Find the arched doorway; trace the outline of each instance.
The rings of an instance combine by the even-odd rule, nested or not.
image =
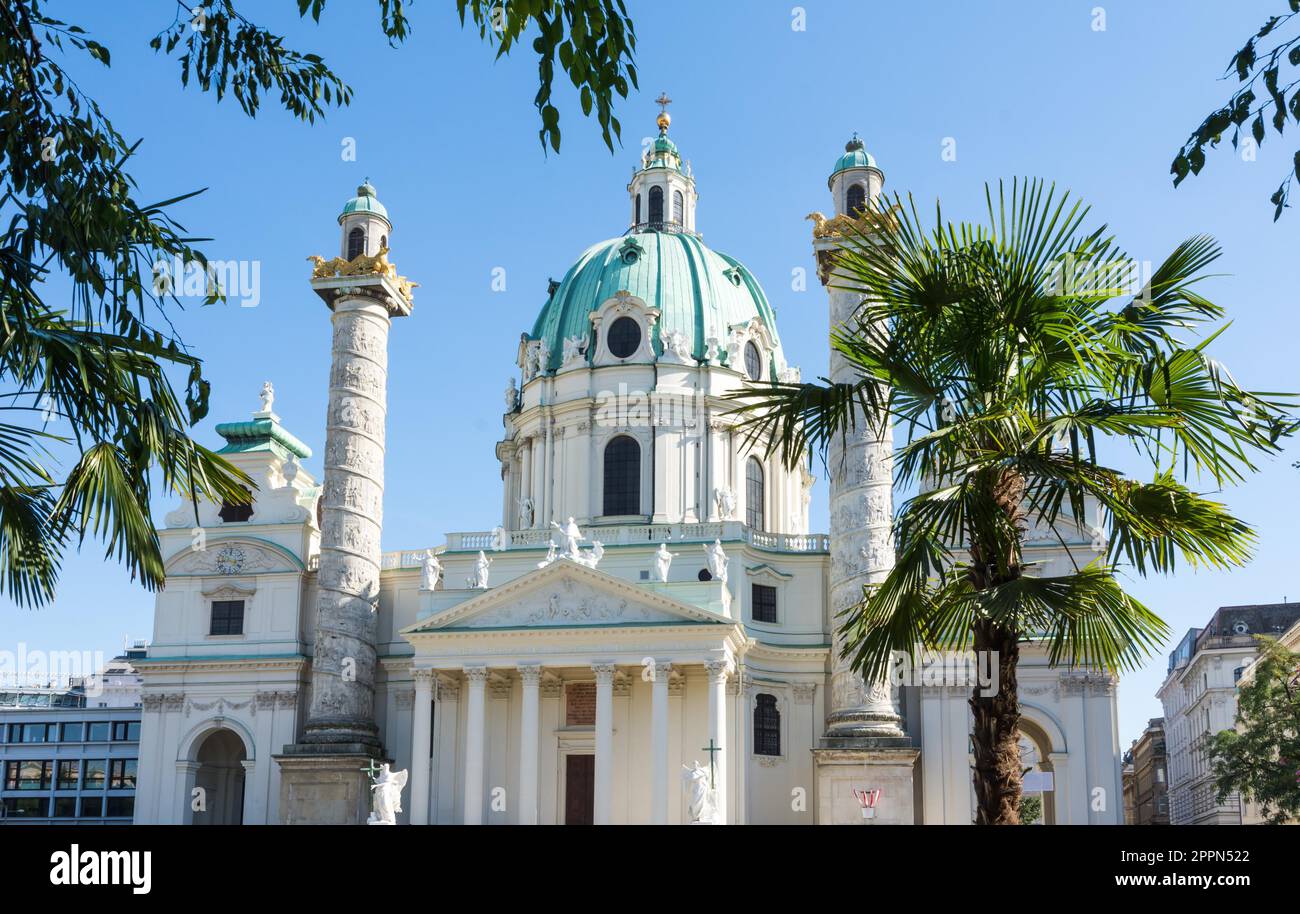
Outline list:
[[[1054,795],[1055,791],[1055,775],[1050,757],[1051,743],[1046,733],[1034,723],[1022,717],[1019,726],[1019,744],[1021,769],[1028,769],[1023,776],[1021,811],[1023,824],[1056,824]]]
[[[194,787],[202,789],[200,809],[196,809],[193,794],[191,798],[192,825],[242,825],[243,817],[246,754],[243,742],[236,733],[228,729],[216,729],[202,739],[194,756],[196,764]]]

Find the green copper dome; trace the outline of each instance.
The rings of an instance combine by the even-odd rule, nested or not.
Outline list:
[[[855,132],[852,139],[845,145],[845,153],[838,159],[830,176],[832,180],[836,174],[852,168],[869,167],[876,168],[876,162],[873,156],[866,152],[862,141]]]
[[[755,277],[737,260],[707,247],[692,233],[647,231],[603,241],[587,249],[551,292],[530,334],[530,339],[546,339],[552,356],[544,371],[559,368],[565,338],[578,336],[592,341],[592,327],[589,315],[622,289],[661,312],[652,335],[656,355],[662,354],[661,332],[683,332],[694,358],[703,361],[710,337],[724,354],[732,327],[760,318],[779,349],[774,313]],[[587,353],[593,353],[596,347],[588,344]]]
[[[388,215],[385,207],[378,201],[375,189],[367,180],[357,188],[357,195],[346,203],[339,217],[340,221],[346,216],[354,214],[372,214],[388,221]]]

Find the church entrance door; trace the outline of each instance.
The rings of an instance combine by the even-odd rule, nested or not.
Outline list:
[[[568,825],[591,825],[594,821],[594,754],[571,754],[566,756],[565,785],[565,814],[564,823]]]

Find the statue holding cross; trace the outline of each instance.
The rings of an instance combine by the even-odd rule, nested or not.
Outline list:
[[[689,824],[716,824],[716,795],[711,783],[712,777],[711,773],[707,773],[703,765],[696,760],[693,766],[683,765],[682,778],[684,787],[688,794],[687,809]]]

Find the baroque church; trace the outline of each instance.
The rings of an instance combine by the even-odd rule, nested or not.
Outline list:
[[[314,449],[282,425],[269,383],[257,413],[217,426],[222,454],[256,481],[251,505],[200,503],[178,505],[159,529],[168,568],[146,660],[136,822],[184,824],[361,823],[370,809],[370,775],[382,761],[408,773],[397,821],[403,824],[818,824],[971,823],[973,816],[967,679],[865,682],[840,659],[834,619],[891,566],[892,444],[860,432],[829,454],[830,533],[808,529],[814,477],[804,468],[790,470],[737,427],[727,395],[750,381],[794,380],[769,299],[743,262],[706,246],[697,230],[697,187],[662,115],[628,188],[627,230],[587,248],[555,283],[513,357],[518,374],[505,395],[504,436],[495,448],[503,489],[483,531],[449,533],[442,544],[381,553],[388,332],[393,319],[413,319],[414,286],[387,260],[393,223],[368,182],[342,207],[338,258],[315,258],[310,284],[329,311],[333,334],[321,480],[304,468]],[[1044,650],[1025,644],[1019,669],[1026,792],[1040,796],[1044,824],[1122,823],[1115,679],[1102,672],[1049,668]],[[811,252],[824,287],[840,224],[880,195],[885,174],[855,135],[828,175],[832,219],[816,213]],[[1029,558],[1050,568],[1068,561],[1063,545],[1087,545],[1088,530],[1030,533]],[[847,320],[858,304],[851,293],[827,287],[831,324]],[[847,380],[851,369],[831,353],[830,377]]]

